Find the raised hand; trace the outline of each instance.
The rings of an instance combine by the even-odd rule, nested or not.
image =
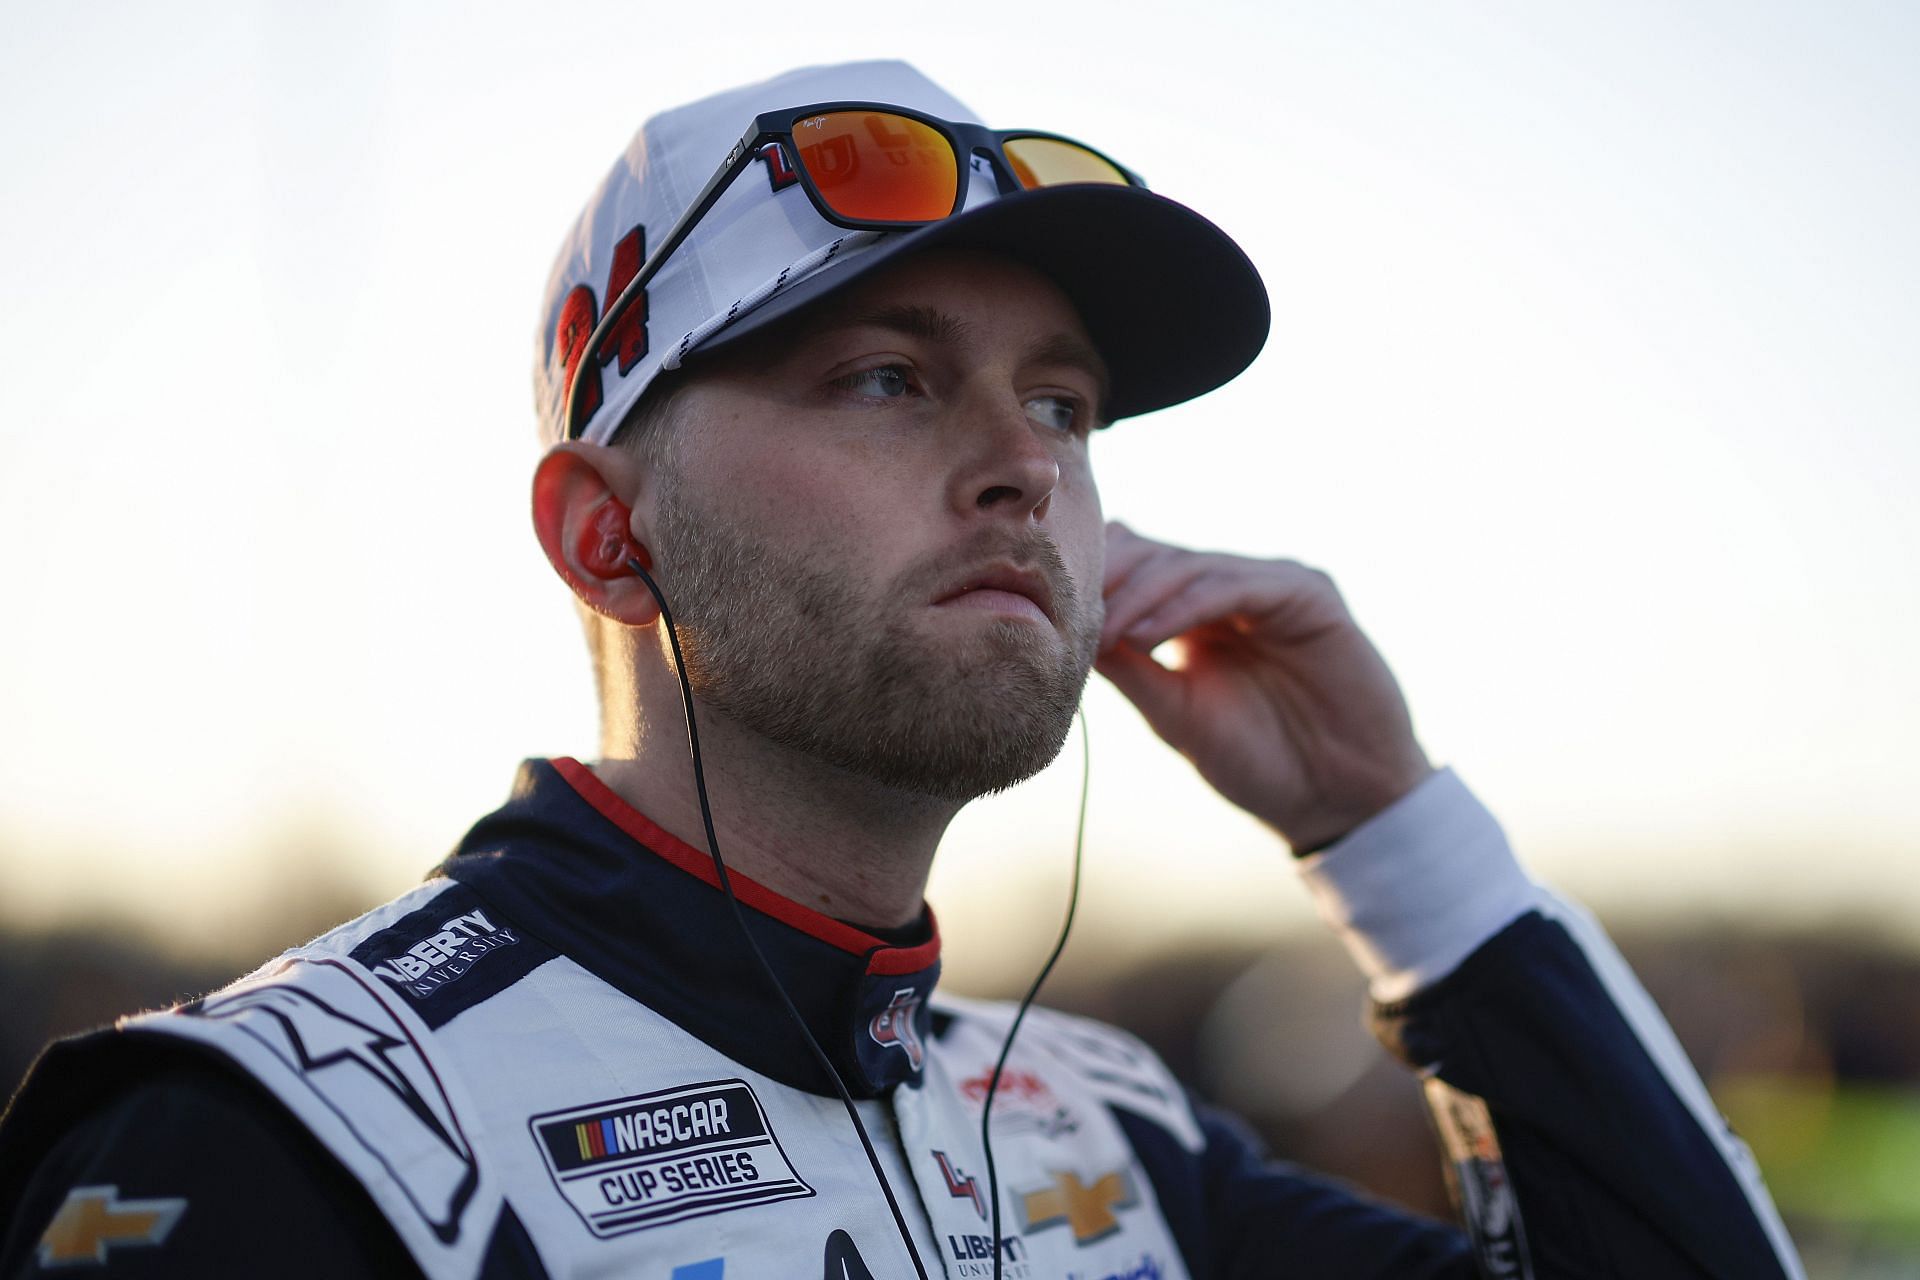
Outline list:
[[[1353,620],[1330,577],[1295,562],[1191,551],[1141,537],[1116,521],[1107,525],[1106,621],[1096,668],[1132,701],[1159,735],[1188,758],[1218,793],[1271,825],[1300,852],[1333,842],[1410,790],[1433,770],[1414,736],[1405,700],[1384,661]],[[1164,667],[1149,652],[1169,639],[1179,642],[1176,662]]]

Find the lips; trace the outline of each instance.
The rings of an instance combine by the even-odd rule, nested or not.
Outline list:
[[[954,579],[936,595],[933,604],[944,604],[976,591],[1003,592],[1024,597],[1035,604],[1049,621],[1057,622],[1052,585],[1044,574],[1009,564],[993,564],[972,569]]]

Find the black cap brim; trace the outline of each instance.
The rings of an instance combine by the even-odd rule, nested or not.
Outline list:
[[[1263,347],[1271,323],[1268,296],[1256,269],[1239,246],[1214,224],[1188,208],[1141,188],[1086,184],[1022,191],[913,231],[888,235],[869,251],[787,289],[703,342],[692,357],[719,350],[845,288],[903,255],[937,249],[973,249],[1000,252],[1050,277],[1074,303],[1093,341],[1110,367],[1111,387],[1105,416],[1112,420],[1162,409],[1210,391],[1243,372]]]

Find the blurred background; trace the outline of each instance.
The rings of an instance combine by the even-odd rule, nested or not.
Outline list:
[[[1223,225],[1261,266],[1276,304],[1273,339],[1251,372],[1203,401],[1122,425],[1095,444],[1108,511],[1153,536],[1327,567],[1406,685],[1424,743],[1490,802],[1535,874],[1592,905],[1615,931],[1761,1162],[1817,1277],[1920,1275],[1920,789],[1916,476],[1920,471],[1920,10],[1896,2],[1383,3],[1050,6],[992,0],[938,13],[673,5],[101,3],[0,8],[0,755],[0,1089],[47,1037],[201,990],[413,883],[505,789],[519,757],[594,751],[590,675],[568,599],[529,536],[525,497],[536,448],[528,380],[539,296],[561,234],[643,116],[805,62],[906,55],[996,123],[1082,136]],[[1207,1093],[1255,1118],[1278,1150],[1435,1213],[1445,1205],[1416,1090],[1360,1029],[1361,981],[1316,924],[1277,842],[1219,801],[1096,680],[1087,885],[1075,942],[1048,999],[1134,1027]],[[953,986],[981,995],[1014,992],[1040,964],[1064,906],[1079,770],[1073,747],[1055,768],[956,823],[934,879]]]

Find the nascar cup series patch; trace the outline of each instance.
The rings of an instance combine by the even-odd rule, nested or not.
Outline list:
[[[602,1238],[699,1216],[816,1194],[797,1174],[771,1130],[757,1097],[743,1080],[734,1079],[703,1083],[531,1117],[529,1126],[556,1185],[593,1234]]]

